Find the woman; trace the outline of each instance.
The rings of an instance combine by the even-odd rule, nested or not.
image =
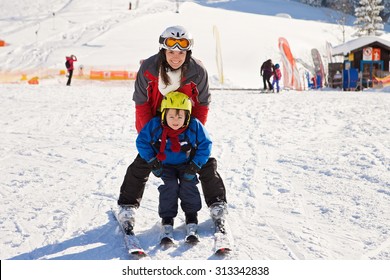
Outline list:
[[[260,73],[263,78],[264,91],[265,90],[267,90],[267,86],[268,84],[268,88],[271,92],[273,89],[273,87],[270,81],[270,80],[274,73],[274,66],[271,59],[268,59],[262,64],[260,69]]]
[[[138,132],[154,117],[160,114],[159,110],[163,96],[172,91],[179,91],[190,97],[193,103],[191,115],[195,117],[204,125],[207,120],[210,98],[207,72],[201,63],[192,56],[193,39],[191,34],[184,28],[180,26],[173,26],[167,28],[159,37],[160,49],[158,53],[143,61],[137,74],[133,99],[136,111],[136,128]],[[139,207],[147,180],[153,167],[138,155],[128,168],[120,192],[118,201],[119,209],[118,217],[122,224],[130,226],[132,231],[134,224],[135,209]],[[186,168],[186,174],[199,174],[206,203],[210,209],[213,220],[218,228],[223,227],[226,210],[226,193],[223,181],[217,171],[217,161],[212,157],[200,168],[190,164]]]
[[[65,63],[68,73],[68,80],[66,85],[69,86],[71,85],[71,82],[73,74],[74,66],[74,62],[77,61],[77,57],[75,55],[71,55],[66,57],[66,63]]]

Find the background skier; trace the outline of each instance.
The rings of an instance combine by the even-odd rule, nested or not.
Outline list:
[[[275,64],[274,69],[273,79],[272,86],[275,90],[275,83],[276,85],[276,92],[279,93],[280,89],[279,82],[282,76],[279,64]]]
[[[75,55],[71,55],[66,57],[66,63],[65,63],[68,73],[68,77],[67,84],[65,85],[69,86],[71,85],[71,81],[73,74],[74,66],[74,62],[77,61],[77,57]]]
[[[269,59],[262,63],[260,70],[260,74],[263,78],[264,91],[265,90],[267,90],[267,86],[268,84],[268,89],[272,91],[273,89],[273,87],[270,80],[274,72],[274,66],[271,59]]]

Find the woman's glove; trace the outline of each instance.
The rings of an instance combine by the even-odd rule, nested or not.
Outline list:
[[[153,174],[157,177],[161,177],[162,173],[163,170],[161,161],[160,161],[155,157],[148,161],[148,165],[150,168]]]

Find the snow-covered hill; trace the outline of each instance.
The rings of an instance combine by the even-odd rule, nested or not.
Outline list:
[[[82,65],[86,68],[93,67],[123,69],[137,71],[140,60],[157,51],[158,47],[156,40],[166,26],[180,24],[190,29],[195,38],[194,55],[200,58],[205,63],[214,84],[218,85],[218,70],[216,62],[214,27],[219,30],[225,81],[225,86],[259,88],[259,66],[264,60],[271,58],[276,62],[281,60],[278,48],[278,37],[285,37],[289,42],[293,55],[302,63],[301,67],[313,65],[310,51],[313,47],[319,49],[326,64],[326,41],[335,46],[342,43],[343,35],[341,26],[329,23],[335,20],[335,13],[327,9],[317,9],[294,1],[276,0],[266,0],[256,5],[254,1],[245,0],[235,1],[196,1],[202,4],[223,7],[231,3],[239,3],[240,10],[244,11],[259,6],[258,12],[264,11],[265,15],[232,11],[199,5],[191,1],[179,2],[179,13],[175,13],[177,9],[176,1],[165,0],[133,1],[132,10],[128,9],[128,1],[111,1],[99,0],[95,1],[63,0],[50,1],[40,0],[34,2],[23,0],[14,1],[4,0],[0,12],[0,27],[2,31],[0,37],[10,45],[5,48],[0,48],[0,72],[5,73],[23,71],[29,73],[38,71],[41,75],[50,69],[64,69],[64,56],[72,53],[77,54],[79,61],[78,65]],[[346,26],[346,40],[351,39],[352,27]],[[389,40],[390,36],[386,33],[382,37]],[[293,18],[285,18],[288,14]],[[319,20],[304,20],[315,18]]]
[[[390,259],[390,116],[390,95],[384,92],[292,91],[271,95],[250,91],[216,91],[213,95],[207,127],[214,141],[213,154],[217,159],[227,189],[229,218],[235,240],[235,251],[227,258],[234,260],[293,260]],[[40,259],[93,260],[127,259],[126,251],[109,208],[115,205],[126,169],[136,156],[132,82],[94,82],[74,79],[72,87],[66,87],[64,78],[43,79],[38,87],[25,84],[0,84],[0,195],[2,202],[0,206],[0,259],[19,260]],[[259,66],[267,57],[280,62],[277,41],[280,36],[288,39],[294,56],[311,65],[310,48],[324,50],[326,41],[336,45],[341,43],[341,31],[337,25],[317,21],[230,11],[218,8],[219,1],[211,1],[216,8],[204,6],[188,1],[181,4],[178,14],[175,1],[160,0],[134,1],[135,9],[128,10],[128,1],[84,0],[29,1],[19,0],[2,0],[0,12],[1,37],[10,45],[0,49],[0,69],[5,72],[17,69],[62,68],[65,55],[76,54],[80,64],[94,66],[127,67],[136,71],[140,60],[158,51],[158,35],[169,25],[182,24],[191,30],[195,38],[194,56],[202,60],[209,71],[213,86],[218,86],[213,27],[217,26],[220,33],[226,86],[257,88],[263,85],[259,77]],[[162,260],[191,260],[220,259],[212,254],[212,231],[207,208],[200,211],[200,233],[202,240],[198,246],[189,249],[183,242],[183,214],[177,218],[175,234],[180,246],[164,251],[157,247],[158,219],[157,210],[159,180],[151,175],[137,219],[136,230],[151,259]],[[297,1],[266,1],[269,10],[294,13]],[[316,10],[300,4],[299,9],[309,8],[312,17]],[[352,28],[347,27],[347,35],[352,34]],[[382,38],[390,38],[387,32]]]

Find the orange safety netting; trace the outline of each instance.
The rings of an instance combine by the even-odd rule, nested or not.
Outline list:
[[[374,84],[375,83],[382,85],[384,87],[390,86],[390,75],[387,76],[382,78],[374,76],[373,77]]]

